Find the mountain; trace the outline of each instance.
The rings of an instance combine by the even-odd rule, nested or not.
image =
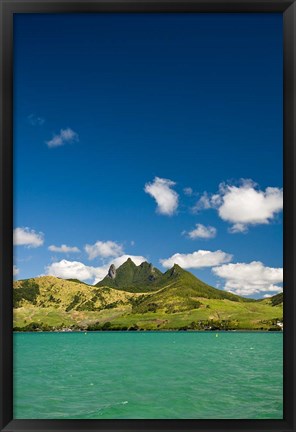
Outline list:
[[[107,286],[109,287],[131,292],[147,292],[159,289],[158,281],[161,279],[162,275],[161,271],[146,262],[141,263],[138,267],[129,257],[126,262],[121,265],[117,270],[113,263],[110,267],[108,273],[103,280],[96,284],[97,287]]]
[[[165,273],[164,274],[161,281],[163,285],[169,285],[170,291],[174,288],[180,296],[185,297],[197,296],[205,298],[220,299],[228,299],[234,301],[254,301],[251,299],[247,299],[225,291],[217,289],[205,283],[196,277],[191,273],[185,270],[175,263],[174,266]]]
[[[64,329],[65,328],[91,330],[113,330],[142,329],[146,330],[215,329],[241,329],[256,330],[265,329],[279,330],[278,322],[282,322],[283,312],[282,294],[260,300],[247,299],[215,288],[208,285],[176,264],[164,274],[147,262],[137,266],[129,259],[117,269],[111,265],[107,276],[96,286],[88,285],[77,280],[66,280],[50,276],[46,276],[23,280],[15,281],[13,288],[14,320],[14,329],[23,331]]]
[[[189,272],[181,268],[179,265],[175,264],[172,268],[162,275],[157,281],[158,285],[161,287],[158,291],[151,294],[138,300],[137,305],[133,310],[134,312],[143,313],[153,309],[161,309],[168,313],[173,313],[195,309],[200,307],[202,299],[229,300],[233,302],[254,302],[255,300],[241,297],[225,291],[219,290],[208,285],[197,278]]]
[[[162,272],[147,262],[143,262],[138,266],[129,258],[126,262],[121,265],[117,270],[113,263],[109,269],[108,273],[103,280],[96,284],[97,287],[107,286],[119,290],[131,292],[150,292],[157,291],[156,298],[160,296],[159,290],[166,287],[165,292],[167,298],[172,295],[176,295],[183,298],[199,297],[221,299],[227,299],[235,301],[252,301],[225,291],[219,290],[208,285],[200,280],[191,273],[183,269],[177,264],[163,274]]]

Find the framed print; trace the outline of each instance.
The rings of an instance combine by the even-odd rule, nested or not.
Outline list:
[[[1,1],[1,209],[1,431],[95,430],[134,431],[204,431],[295,431],[295,373],[295,176],[295,1],[287,1],[129,1]]]

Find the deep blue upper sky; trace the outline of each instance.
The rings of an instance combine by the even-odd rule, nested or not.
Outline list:
[[[87,266],[98,267],[109,264],[117,254],[102,254],[89,261],[84,245],[109,241],[121,245],[124,253],[144,257],[163,270],[159,260],[168,258],[177,253],[191,254],[200,250],[221,251],[232,255],[231,263],[262,262],[265,267],[282,268],[282,217],[280,211],[269,207],[266,187],[282,188],[282,14],[83,14],[21,14],[14,17],[14,127],[15,227],[44,233],[44,243],[38,247],[26,244],[15,246],[15,264],[19,269],[18,278],[30,277],[50,272],[46,267],[62,260],[80,262]],[[220,193],[219,207],[194,212],[192,208],[206,191],[209,195],[217,193],[221,182],[236,186],[240,191],[247,188],[264,198],[258,213],[268,208],[271,216],[244,226],[238,234],[229,232],[234,223],[218,214],[226,194]],[[145,185],[154,181],[155,177],[176,182],[167,187],[168,191],[175,190],[179,196],[178,207],[171,215],[158,213],[156,200],[144,190]],[[226,279],[221,279],[211,271],[211,267],[187,268],[208,283],[224,287]],[[214,238],[189,238],[188,234],[197,224],[214,227],[217,231]],[[72,253],[52,252],[47,247],[62,244],[79,248],[81,252]],[[240,179],[252,179],[258,186],[246,186]],[[194,190],[190,197],[182,192],[185,187]],[[265,285],[280,282],[266,277]],[[60,145],[49,146],[54,137]],[[60,130],[69,131],[62,140]]]

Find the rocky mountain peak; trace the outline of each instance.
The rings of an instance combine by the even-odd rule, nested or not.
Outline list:
[[[151,273],[155,273],[155,271],[154,267],[150,262],[149,266],[149,270],[150,268]]]
[[[176,276],[183,272],[183,270],[178,264],[174,264],[172,268],[169,271],[171,276]]]
[[[136,267],[136,265],[133,260],[129,257],[125,262],[126,263],[121,264],[124,265],[128,265],[126,264],[131,265],[135,267]]]
[[[110,279],[115,279],[116,275],[116,268],[114,264],[111,264],[111,265],[108,272],[108,277],[112,278]]]

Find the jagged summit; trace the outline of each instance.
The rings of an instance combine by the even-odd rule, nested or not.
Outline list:
[[[134,264],[135,265],[136,265],[133,260],[129,257],[128,258],[126,262],[130,262]]]
[[[185,272],[185,270],[177,264],[174,264],[173,267],[166,271],[165,275],[168,274],[166,275],[174,276],[174,275],[176,276],[181,274]]]
[[[155,282],[162,276],[162,272],[153,266],[151,263],[143,262],[137,266],[130,257],[121,266],[116,269],[113,263],[109,269],[108,273],[105,278],[95,286],[106,286],[122,290],[133,292],[149,292],[157,289],[158,287],[154,286]]]
[[[158,291],[155,295],[157,295],[157,300],[155,299],[156,304],[163,295],[167,298],[166,302],[170,298],[177,302],[176,297],[184,299],[193,297],[197,298],[199,297],[213,299],[226,299],[234,301],[248,301],[241,297],[223,290],[217,289],[205,283],[176,263],[164,273],[154,267],[151,263],[143,262],[137,266],[129,257],[121,266],[117,268],[112,264],[107,275],[103,280],[96,284],[97,288],[105,286],[119,290],[136,293],[152,293]]]

